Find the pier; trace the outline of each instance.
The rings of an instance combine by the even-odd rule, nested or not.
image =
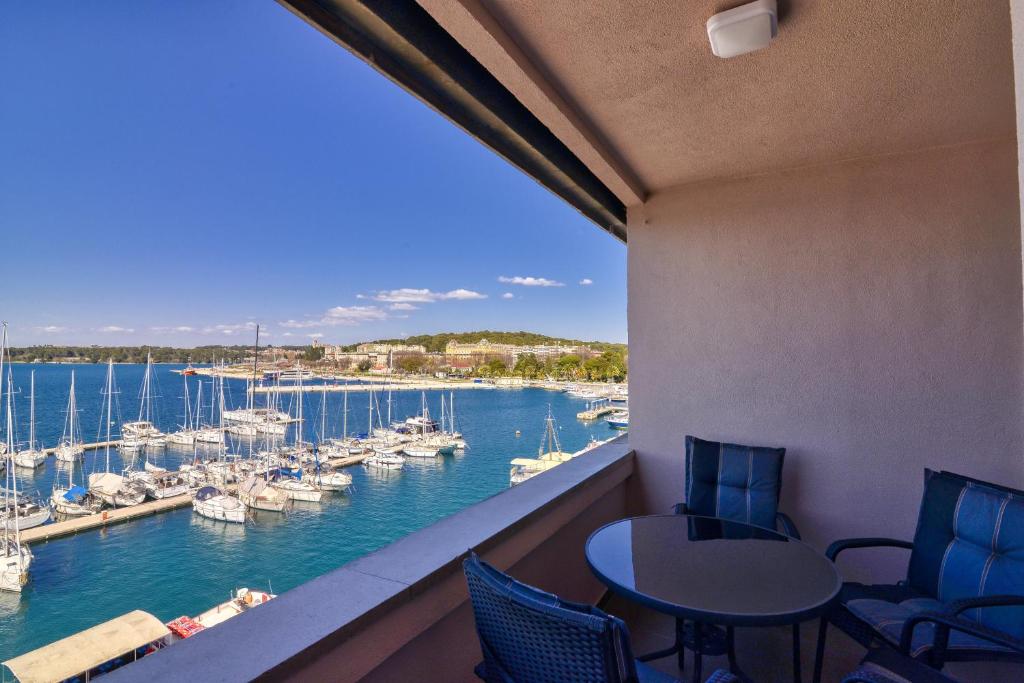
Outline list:
[[[605,415],[619,410],[620,409],[610,405],[605,405],[590,409],[577,413],[577,419],[586,421],[595,420]]]
[[[297,385],[259,386],[249,389],[261,394],[272,393],[297,393],[300,389],[304,392],[364,392],[371,391],[378,393],[389,391],[418,391],[439,390],[446,391],[468,389],[496,389],[495,385],[486,383],[466,382],[462,383],[440,382],[429,382],[383,383],[371,384],[304,384],[300,387]]]
[[[145,502],[135,506],[111,509],[94,514],[41,525],[20,532],[22,542],[36,543],[72,535],[85,531],[121,523],[190,505],[193,497],[189,494],[183,494],[175,497]]]
[[[96,450],[105,448],[108,446],[114,448],[118,447],[121,443],[120,440],[107,441],[78,444],[80,446],[85,450]],[[58,447],[40,449],[48,456],[54,455]]]

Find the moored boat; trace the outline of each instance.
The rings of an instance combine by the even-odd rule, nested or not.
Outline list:
[[[239,499],[226,493],[217,487],[211,486],[204,486],[197,491],[193,500],[193,509],[197,514],[210,519],[235,523],[245,523],[245,507]]]

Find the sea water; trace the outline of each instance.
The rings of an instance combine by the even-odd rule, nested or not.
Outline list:
[[[408,458],[402,471],[385,473],[357,466],[345,469],[354,477],[350,494],[325,493],[322,503],[296,503],[288,513],[259,512],[245,525],[216,522],[197,516],[188,507],[32,546],[34,556],[29,583],[20,595],[0,592],[0,662],[135,609],[143,609],[165,622],[182,615],[194,615],[229,598],[232,589],[245,586],[281,593],[509,487],[509,461],[515,457],[536,457],[549,407],[556,420],[562,450],[575,451],[585,446],[591,437],[603,439],[616,435],[602,420],[585,426],[574,417],[587,403],[559,392],[524,388],[454,390],[457,425],[470,447],[464,454],[425,460]],[[45,447],[53,447],[62,436],[71,374],[74,370],[82,436],[87,443],[105,439],[103,417],[106,365],[13,365],[18,438],[28,439],[29,373],[35,369],[37,440]],[[212,378],[201,376],[185,378],[171,371],[183,366],[154,365],[152,421],[165,432],[184,423],[184,382],[194,402],[199,382],[203,382],[203,412],[208,422]],[[144,365],[116,365],[115,421],[138,420]],[[52,457],[34,472],[17,468],[19,488],[48,498],[57,465]],[[368,422],[368,393],[349,394],[348,433],[366,432]],[[318,440],[322,391],[304,393],[305,440]],[[420,413],[420,391],[394,391],[390,412],[395,421]],[[326,393],[326,436],[341,435],[343,393]],[[193,458],[193,448],[169,446],[150,455],[151,462],[170,469]],[[245,382],[225,379],[226,407],[245,407]],[[86,451],[81,468],[87,473],[106,468],[106,451]],[[442,393],[448,402],[449,392],[427,391],[426,398],[432,417],[439,419]],[[111,471],[120,471],[122,460],[116,449],[110,449]],[[230,452],[248,454],[246,440],[229,443]],[[386,421],[387,394],[376,396]],[[296,395],[281,394],[284,410]]]

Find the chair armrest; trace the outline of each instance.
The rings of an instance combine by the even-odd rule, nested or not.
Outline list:
[[[914,548],[912,542],[895,539],[878,537],[868,537],[864,538],[858,538],[844,539],[833,542],[827,549],[825,554],[833,563],[842,551],[849,549],[877,547],[892,547],[908,549]]]
[[[792,519],[786,514],[780,511],[777,514],[777,521],[782,527],[785,533],[792,538],[801,539],[800,533]]]
[[[902,630],[900,642],[900,651],[908,657],[912,646],[914,629],[919,623],[930,622],[936,624],[935,639],[935,649],[944,651],[947,643],[950,630],[956,630],[1011,649],[1024,655],[1024,640],[1020,640],[1005,633],[968,619],[947,613],[939,612],[924,612],[909,617],[904,623]]]
[[[948,608],[947,612],[952,615],[959,615],[966,610],[976,608],[1010,606],[1024,606],[1024,596],[1016,595],[992,595],[954,600],[946,604]]]
[[[687,503],[678,503],[673,506],[673,510],[674,514],[687,514]]]

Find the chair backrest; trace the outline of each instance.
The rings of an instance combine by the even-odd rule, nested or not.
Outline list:
[[[687,435],[686,440],[686,510],[693,514],[717,517],[775,529],[781,485],[781,478],[785,448],[756,447],[708,441]]]
[[[555,681],[578,681],[630,683],[638,679],[629,641],[628,629],[622,621],[592,606],[569,602],[519,582],[489,565],[472,553],[463,563],[479,637],[484,656],[485,680],[494,683],[525,683]]]
[[[989,595],[1024,595],[1024,492],[950,473],[925,470],[925,485],[908,573],[908,583],[913,587],[944,602]],[[972,610],[962,615],[1019,638],[1024,638],[1024,607],[999,607]]]

